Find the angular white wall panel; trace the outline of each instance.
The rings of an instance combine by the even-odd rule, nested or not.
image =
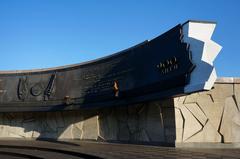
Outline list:
[[[196,67],[191,74],[190,78],[190,82],[185,88],[185,93],[188,93],[196,91],[205,90],[210,90],[215,82],[217,77],[215,69],[213,65],[213,62],[220,51],[222,47],[213,41],[211,39],[213,33],[216,25],[215,23],[209,22],[188,21],[187,23],[183,24],[183,41],[189,44],[190,44],[190,48],[189,48],[192,54],[192,61],[196,66]]]

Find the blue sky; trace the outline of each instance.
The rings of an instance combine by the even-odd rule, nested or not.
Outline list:
[[[179,23],[183,23],[189,19],[215,21],[218,23],[212,39],[224,47],[215,61],[218,76],[240,76],[240,0],[203,0],[199,1],[187,0],[168,0],[164,1],[158,0],[131,0],[111,1],[89,0],[87,1],[75,0],[2,0],[0,2],[0,70],[7,70],[45,68],[77,63],[94,59],[128,48],[147,39],[151,39],[165,32]]]

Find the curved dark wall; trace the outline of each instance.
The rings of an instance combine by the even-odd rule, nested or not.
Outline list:
[[[82,108],[86,108],[123,105],[171,96],[179,95],[184,93],[184,87],[188,82],[188,78],[193,66],[187,44],[182,42],[181,25],[177,26],[153,40],[144,42],[136,46],[110,56],[93,61],[77,65],[52,69],[48,69],[40,71],[22,71],[16,72],[0,73],[0,111],[4,112],[23,111],[45,111],[70,110]]]

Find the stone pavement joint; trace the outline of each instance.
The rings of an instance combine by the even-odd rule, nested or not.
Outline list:
[[[69,141],[47,141],[25,140],[0,140],[0,158],[2,159],[6,158],[10,159],[15,158],[29,158],[38,159],[47,158],[69,158],[73,159],[86,158],[84,159],[93,158],[99,159],[106,158],[113,159],[138,158],[171,159],[177,158],[180,159],[200,159],[229,158],[235,159],[240,158],[240,149],[219,149],[213,148],[209,149],[199,148],[183,148],[165,147],[144,145],[122,144],[84,141],[79,141],[75,140]]]

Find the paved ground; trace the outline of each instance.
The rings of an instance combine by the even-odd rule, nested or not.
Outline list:
[[[64,158],[71,159],[88,158],[86,159],[92,158],[101,159],[101,158],[124,159],[134,158],[135,159],[142,158],[153,159],[162,158],[171,159],[175,158],[190,159],[196,159],[219,158],[227,158],[231,159],[240,158],[240,149],[199,149],[163,147],[151,146],[136,145],[122,144],[114,144],[102,143],[77,141],[73,142],[57,142],[43,141],[21,140],[0,140],[0,159],[4,159],[5,158],[9,159],[30,158],[35,159],[50,158],[57,159]]]

